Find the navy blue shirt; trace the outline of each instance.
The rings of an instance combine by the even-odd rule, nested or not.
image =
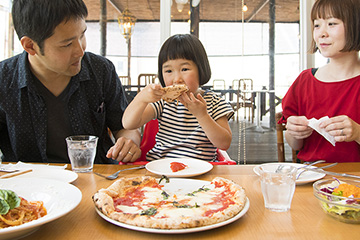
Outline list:
[[[3,161],[44,162],[51,162],[46,154],[47,138],[47,110],[46,105],[34,82],[36,80],[29,68],[28,55],[25,51],[23,53],[0,62],[0,148],[3,154]],[[95,163],[116,163],[116,161],[106,158],[106,153],[113,144],[106,129],[110,128],[113,132],[123,129],[122,122],[123,113],[127,105],[126,95],[112,63],[105,58],[86,52],[81,62],[81,70],[77,75],[72,77],[69,92],[69,98],[67,106],[68,118],[70,122],[72,135],[86,134],[98,136],[99,138]]]

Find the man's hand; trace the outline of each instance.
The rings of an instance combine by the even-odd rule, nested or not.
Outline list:
[[[141,138],[140,136],[140,132],[137,130],[127,130],[123,129],[119,131],[114,133],[113,133],[116,139],[117,139],[115,145],[110,148],[107,153],[106,157],[109,158],[119,161],[124,162],[133,162],[137,160],[141,155],[141,151],[139,147]]]

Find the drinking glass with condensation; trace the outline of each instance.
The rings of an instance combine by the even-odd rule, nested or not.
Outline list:
[[[297,168],[289,165],[285,165],[281,168],[274,168],[274,165],[264,165],[259,167],[260,176],[261,182],[261,187],[265,205],[265,209],[266,208],[272,211],[279,212],[285,212],[290,210],[292,198],[295,190],[296,182],[296,176]]]
[[[93,165],[96,153],[98,137],[89,135],[79,135],[77,136],[70,136],[66,138],[66,141],[68,150],[68,154],[71,164],[73,172],[91,172],[93,169]]]

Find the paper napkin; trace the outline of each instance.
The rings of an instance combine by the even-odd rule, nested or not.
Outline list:
[[[67,164],[61,166],[57,166],[46,164],[37,164],[25,163],[20,161],[15,164],[10,163],[8,164],[2,164],[1,167],[8,170],[17,169],[15,170],[20,170],[33,169],[31,170],[38,169],[50,168],[55,169],[66,169],[67,165]]]
[[[329,118],[330,117],[326,116],[319,119],[313,118],[309,120],[309,122],[308,126],[312,128],[316,131],[321,135],[334,146],[335,146],[336,140],[335,142],[334,136],[330,135],[324,128],[320,128],[319,125],[321,123]]]

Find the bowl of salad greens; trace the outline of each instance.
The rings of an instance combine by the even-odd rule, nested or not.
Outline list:
[[[360,224],[360,181],[339,179],[334,178],[330,180],[319,180],[313,184],[313,191],[314,195],[319,201],[321,206],[325,213],[338,220],[342,222]]]

